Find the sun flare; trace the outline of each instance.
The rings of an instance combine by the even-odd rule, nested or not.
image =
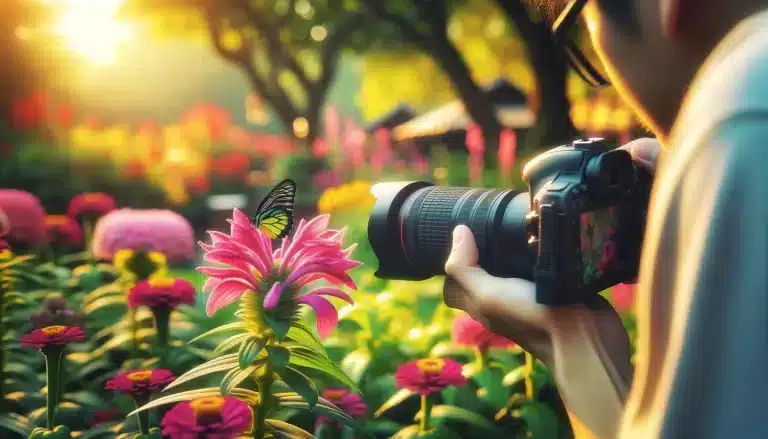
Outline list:
[[[63,8],[53,29],[55,34],[61,38],[66,47],[79,55],[97,63],[105,64],[114,62],[119,45],[131,38],[133,31],[131,24],[120,21],[115,17],[124,0],[60,0],[56,5]]]

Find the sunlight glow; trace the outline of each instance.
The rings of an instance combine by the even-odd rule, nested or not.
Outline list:
[[[116,17],[117,12],[125,0],[61,0],[57,5],[63,8],[53,29],[54,33],[63,39],[65,46],[79,55],[99,64],[108,64],[114,62],[117,49],[120,44],[130,39],[133,32],[132,26],[128,23],[119,21]]]

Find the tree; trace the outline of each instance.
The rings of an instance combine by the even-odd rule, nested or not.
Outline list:
[[[346,2],[342,0],[309,1],[305,0],[286,0],[282,1],[264,0],[132,0],[133,11],[151,12],[171,7],[191,10],[202,14],[209,39],[218,54],[239,68],[245,74],[254,90],[272,110],[288,132],[297,139],[309,143],[320,135],[322,112],[327,93],[336,74],[343,50],[364,26],[364,15],[344,8]]]

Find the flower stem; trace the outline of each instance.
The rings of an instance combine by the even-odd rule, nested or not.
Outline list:
[[[136,318],[136,313],[134,309],[129,309],[129,318],[131,326],[132,344],[132,355],[135,359],[138,355],[138,322]]]
[[[273,380],[271,368],[267,365],[266,369],[258,379],[258,386],[260,397],[259,405],[254,407],[254,418],[253,439],[264,439],[266,432],[266,416],[270,409],[272,401],[271,398],[270,390]]]
[[[84,243],[86,258],[86,263],[90,265],[94,264],[94,257],[92,251],[93,224],[93,221],[87,218],[83,218],[83,231]]]
[[[526,398],[529,400],[533,400],[535,397],[535,387],[533,379],[533,375],[535,362],[535,358],[529,352],[525,352],[525,380],[524,378]]]
[[[59,347],[55,347],[42,350],[45,357],[46,363],[47,391],[47,428],[51,431],[55,426],[55,417],[58,405],[60,393],[62,387],[60,369],[63,353],[63,348]]]
[[[161,365],[165,366],[170,336],[170,327],[169,323],[171,310],[166,308],[156,308],[152,309],[157,337],[157,346],[160,352],[160,359]]]
[[[477,363],[481,370],[486,369],[489,364],[489,359],[488,352],[487,348],[481,347],[476,347],[475,352]]]
[[[149,434],[149,418],[150,412],[148,410],[137,411],[136,415],[137,421],[139,428],[141,434],[145,435]],[[149,397],[137,396],[133,397],[136,410],[145,405],[149,402]]]
[[[419,432],[422,433],[429,431],[430,427],[432,405],[433,405],[432,401],[428,395],[421,395],[421,409],[422,415],[420,421],[420,427]]]

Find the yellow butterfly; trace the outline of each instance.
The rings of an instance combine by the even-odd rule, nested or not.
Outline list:
[[[272,239],[281,239],[289,234],[293,226],[293,212],[295,203],[296,185],[294,181],[290,179],[286,179],[273,188],[260,204],[255,215],[251,219],[254,226],[264,232]]]

